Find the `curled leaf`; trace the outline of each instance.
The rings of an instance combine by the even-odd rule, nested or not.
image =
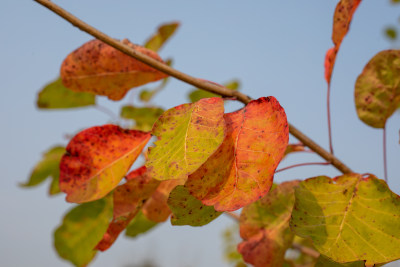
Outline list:
[[[89,128],[79,133],[71,140],[66,149],[67,153],[62,158],[60,165],[60,189],[67,194],[66,201],[71,202],[80,203],[95,200],[101,198],[115,188],[137,158],[148,141],[151,137],[149,133],[133,130],[126,130],[114,125],[106,125]]]
[[[355,103],[358,116],[363,122],[372,127],[379,128],[384,128],[387,120],[400,106],[400,50],[386,50],[380,52],[372,58],[364,68],[356,81],[354,95],[355,93]]]
[[[288,142],[288,125],[286,115],[279,103],[274,97],[263,97],[259,99],[251,101],[246,107],[238,111],[224,115],[227,127],[227,134],[222,144],[218,149],[197,171],[190,175],[185,185],[189,190],[191,194],[208,206],[214,205],[216,211],[231,211],[236,210],[257,200],[268,192],[272,184],[274,172],[282,157]]]
[[[74,91],[81,92],[88,92],[100,95],[104,95],[113,100],[121,100],[131,88],[136,87],[165,78],[167,75],[129,56],[98,40],[93,40],[86,43],[66,57],[61,67],[61,76],[63,84],[68,88]],[[123,42],[139,52],[161,62],[163,61],[155,52],[140,46],[130,43],[126,38]]]
[[[149,173],[154,179],[161,180],[168,180],[173,179],[186,180],[188,175],[192,173],[202,165],[213,152],[215,152],[224,139],[225,131],[225,123],[223,117],[224,108],[222,99],[218,98],[203,99],[193,104],[184,104],[170,109],[160,116],[154,125],[152,133],[159,138],[155,143],[156,146],[149,149],[148,159],[146,163]]]
[[[323,176],[308,179],[302,182],[295,192],[295,203],[290,224],[293,231],[299,236],[311,239],[316,249],[322,254],[339,263],[365,261],[367,265],[386,263],[400,258],[400,227],[400,197],[391,191],[385,182],[372,175],[365,178],[358,174],[346,174],[333,179]]]

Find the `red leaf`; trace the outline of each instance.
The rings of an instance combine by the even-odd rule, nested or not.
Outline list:
[[[140,210],[144,202],[151,196],[158,186],[159,182],[153,179],[145,172],[146,168],[142,167],[128,174],[129,180],[125,184],[118,186],[115,190],[113,195],[114,203],[114,218],[108,227],[107,231],[104,235],[102,240],[97,244],[96,249],[103,251],[107,250],[115,241],[119,235],[128,225]]]
[[[66,57],[61,67],[61,75],[63,83],[66,87],[74,91],[81,91],[94,93],[98,95],[104,95],[113,100],[121,100],[130,89],[147,83],[156,81],[167,77],[167,75],[133,58],[98,40],[93,40],[86,43]],[[139,52],[159,61],[163,62],[156,52],[131,43],[126,39],[121,42],[130,46]]]
[[[267,193],[272,185],[274,171],[282,158],[288,142],[288,125],[285,112],[274,97],[262,98],[251,101],[244,109],[224,115],[227,126],[227,133],[224,141],[217,151],[195,172],[189,178],[185,185],[189,190],[191,194],[209,206],[214,205],[216,211],[230,211],[238,209],[255,201]]]
[[[325,78],[328,84],[330,84],[332,73],[335,63],[336,56],[338,52],[343,39],[348,32],[353,15],[361,1],[362,0],[340,0],[336,7],[334,15],[333,22],[332,40],[335,46],[328,50],[325,57]]]
[[[83,131],[78,134],[71,140],[66,149],[66,153],[62,158],[60,164],[60,189],[67,194],[66,201],[79,203],[92,201],[103,197],[118,185],[121,180],[139,155],[151,136],[149,133],[133,130],[126,130],[114,125],[105,125],[90,128]]]

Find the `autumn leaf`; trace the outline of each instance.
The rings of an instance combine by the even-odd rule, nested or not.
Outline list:
[[[143,234],[149,231],[158,225],[159,224],[148,219],[144,216],[142,212],[139,212],[129,224],[126,229],[125,234],[128,237],[132,238],[136,237],[141,234]]]
[[[158,28],[156,33],[151,37],[146,42],[144,46],[146,48],[157,52],[164,44],[174,33],[179,26],[179,22],[172,22],[170,23],[166,23],[162,25]]]
[[[105,125],[89,128],[79,133],[71,140],[66,149],[67,153],[62,158],[60,165],[60,189],[67,194],[66,200],[69,202],[81,203],[95,200],[101,198],[115,188],[139,155],[151,136],[147,133],[135,130],[126,130],[114,125]]]
[[[193,196],[202,201],[202,203],[209,206],[213,205],[217,211],[233,211],[250,204],[266,194],[271,187],[275,169],[282,158],[288,142],[288,125],[285,112],[274,97],[264,97],[252,101],[244,108],[235,112],[224,115],[227,126],[227,133],[225,139],[219,148],[195,173],[191,174],[185,185]]]
[[[365,261],[366,265],[370,265],[389,262],[400,258],[400,227],[400,197],[391,191],[385,182],[372,175],[364,177],[358,174],[346,174],[333,179],[323,176],[308,179],[302,182],[295,192],[295,203],[290,224],[293,231],[299,236],[311,239],[316,249],[322,254],[337,262],[342,263],[360,261]]]
[[[121,232],[125,229],[140,210],[142,206],[152,194],[153,194],[160,182],[151,178],[147,173],[145,167],[142,167],[133,171],[127,175],[127,182],[119,186],[114,190],[113,197],[113,218],[108,227],[107,231],[104,235],[102,240],[97,244],[96,249],[103,251],[107,250],[115,241]]]
[[[177,186],[172,191],[169,196],[167,203],[172,212],[171,221],[171,225],[183,225],[198,226],[202,226],[207,224],[218,217],[222,212],[216,212],[212,206],[207,206],[203,205],[200,201],[192,196],[184,186]]]
[[[345,36],[349,30],[353,15],[361,1],[362,0],[340,0],[336,7],[333,20],[332,40],[335,46],[328,50],[325,57],[325,78],[329,86],[331,80],[332,72],[335,64],[336,56],[339,50],[341,44]]]
[[[364,68],[362,73],[359,76],[355,85],[355,103],[358,116],[363,122],[372,127],[379,128],[384,128],[387,120],[400,106],[400,50],[386,50],[380,52],[372,58]]]
[[[59,166],[61,158],[65,152],[65,147],[61,146],[55,146],[44,153],[42,160],[35,166],[30,176],[29,180],[25,183],[21,183],[20,186],[25,187],[33,187],[38,185],[45,181],[49,177],[53,178],[49,189],[49,194],[52,195],[56,194],[60,192],[58,185],[60,172],[59,171]]]
[[[302,152],[306,151],[306,147],[302,144],[300,143],[296,143],[298,144],[288,144],[284,153],[284,158],[288,156],[289,154],[297,152]]]
[[[184,181],[180,180],[168,180],[166,181],[162,181],[150,198],[147,200],[142,209],[142,211],[146,218],[154,222],[163,222],[167,220],[171,213],[171,211],[167,203],[169,196],[171,192],[175,187],[184,183]]]
[[[333,261],[328,258],[321,255],[318,259],[315,265],[315,267],[365,267],[365,263],[363,261],[359,261],[347,263],[338,263]]]
[[[81,92],[89,92],[94,94],[107,96],[111,100],[121,100],[131,88],[136,87],[165,78],[167,75],[127,55],[98,40],[93,40],[86,43],[66,57],[61,67],[61,76],[63,84],[68,88],[74,91]],[[126,39],[121,42],[158,61],[163,62],[161,58],[154,52],[143,47],[131,43]]]
[[[290,248],[294,236],[289,227],[289,223],[294,203],[294,190],[298,185],[300,181],[293,181],[280,184],[265,196],[259,200],[243,208],[240,218],[240,233],[244,241],[238,245],[238,251],[242,254],[245,261],[257,267],[282,266],[284,261],[284,257],[287,249]]]
[[[85,266],[93,259],[97,251],[93,249],[97,243],[101,240],[103,235],[106,230],[112,215],[112,207],[110,199],[101,199],[99,200],[82,204],[77,206],[68,212],[64,218],[61,226],[57,228],[54,234],[54,242],[55,248],[60,257],[69,261],[78,267]]]
[[[224,139],[225,133],[225,123],[223,117],[224,108],[222,99],[218,98],[203,99],[193,104],[184,104],[170,109],[160,116],[153,127],[152,134],[158,137],[154,147],[149,148],[148,158],[146,165],[150,174],[154,179],[161,180],[168,180],[173,179],[186,180],[188,175],[192,173],[202,165],[218,148]]]
[[[134,129],[145,131],[150,131],[152,128],[155,122],[158,118],[164,111],[162,108],[156,107],[136,107],[129,105],[125,106],[123,106],[121,110],[120,116],[125,119],[130,119],[135,121],[135,124]]]
[[[83,107],[88,106],[95,105],[96,101],[94,94],[83,92],[75,92],[65,87],[62,83],[61,78],[59,78],[52,82],[47,85],[39,92],[37,102],[37,107],[44,109],[61,109]]]
[[[196,89],[190,92],[188,96],[189,99],[192,103],[200,100],[201,99],[205,98],[218,97],[222,97],[220,96],[215,94],[204,90]],[[234,79],[234,80],[228,82],[222,85],[225,87],[232,90],[239,90],[240,86],[240,82],[239,81]]]

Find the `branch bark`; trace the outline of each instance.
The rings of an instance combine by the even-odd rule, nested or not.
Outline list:
[[[226,97],[236,98],[239,101],[245,104],[249,103],[253,99],[248,96],[240,92],[231,90],[203,80],[196,78],[172,68],[162,63],[136,51],[136,50],[124,44],[118,40],[114,39],[84,22],[70,13],[48,0],[34,0],[71,23],[73,25],[83,31],[122,52],[152,67],[177,79],[201,89]],[[331,164],[337,169],[343,173],[349,173],[353,171],[333,155],[320,146],[304,134],[291,124],[289,122],[289,130],[291,134],[304,144]]]

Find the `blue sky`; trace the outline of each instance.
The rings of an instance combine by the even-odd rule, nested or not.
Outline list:
[[[194,76],[220,83],[237,77],[242,83],[242,91],[254,98],[272,95],[278,99],[286,111],[289,121],[324,147],[328,145],[325,104],[326,84],[323,77],[323,61],[326,50],[331,47],[331,24],[336,1],[245,1],[231,0],[177,1],[137,1],[72,0],[55,2],[93,26],[118,39],[128,38],[135,43],[142,44],[161,23],[176,20],[182,23],[181,28],[160,53],[163,58],[172,57],[176,68]],[[0,67],[1,79],[0,118],[3,125],[0,138],[2,179],[0,179],[0,211],[2,215],[0,246],[2,266],[70,266],[67,262],[60,260],[52,249],[52,231],[60,223],[62,216],[71,205],[64,202],[64,196],[47,197],[47,184],[35,189],[23,190],[16,185],[26,180],[32,168],[44,152],[53,145],[66,143],[64,136],[84,128],[109,122],[109,117],[93,108],[64,111],[42,111],[35,108],[36,94],[44,85],[58,76],[60,65],[66,55],[92,38],[32,1],[19,1],[3,0],[0,9]],[[357,119],[353,96],[355,80],[369,59],[381,50],[391,48],[391,44],[385,40],[382,33],[385,26],[397,23],[400,7],[390,5],[389,0],[377,1],[363,1],[356,13],[349,33],[342,45],[337,61],[332,83],[332,120],[335,154],[355,171],[362,173],[369,172],[383,178],[382,159],[382,131],[370,128]],[[221,232],[232,221],[222,216],[217,220],[202,228],[171,227],[169,222],[150,233],[135,240],[120,238],[110,250],[97,256],[92,266],[122,266],[149,258],[163,266],[224,266],[221,249]],[[400,193],[400,154],[399,139],[400,117],[398,111],[388,122],[389,185],[393,191]],[[187,102],[186,94],[192,87],[173,79],[167,88],[157,96],[154,102],[166,108]],[[275,180],[301,179],[320,175],[336,176],[340,174],[333,167],[302,167],[277,174]],[[316,155],[292,155],[282,165],[320,160]],[[118,114],[119,108],[127,99],[114,103],[102,98],[98,101]],[[227,108],[233,109],[241,106],[238,103]]]

